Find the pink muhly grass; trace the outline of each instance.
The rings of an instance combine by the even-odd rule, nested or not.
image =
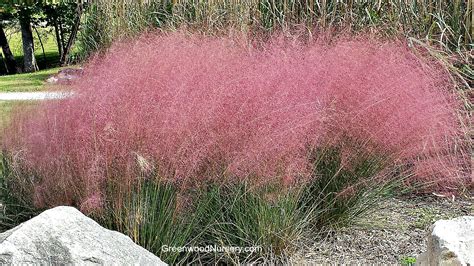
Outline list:
[[[255,185],[274,183],[289,184],[306,180],[310,177],[311,167],[307,154],[307,146],[322,147],[348,138],[374,144],[374,154],[389,154],[394,163],[411,164],[416,175],[410,181],[432,182],[431,190],[453,189],[463,181],[458,156],[452,152],[461,130],[456,113],[458,103],[446,76],[437,65],[416,56],[401,41],[381,41],[368,38],[341,39],[330,44],[319,42],[304,44],[269,42],[259,49],[243,45],[232,39],[175,34],[146,36],[136,41],[116,44],[105,56],[92,61],[86,67],[84,77],[74,85],[75,96],[69,99],[44,103],[38,110],[16,117],[4,141],[6,149],[12,153],[21,153],[21,167],[38,177],[34,182],[38,206],[47,206],[64,202],[76,204],[90,210],[100,206],[111,183],[124,192],[141,175],[137,158],[162,179],[185,185],[202,184],[206,182],[236,182],[244,179]],[[344,157],[356,157],[360,151],[347,146]]]

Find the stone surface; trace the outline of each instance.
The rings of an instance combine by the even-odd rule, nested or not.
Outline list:
[[[417,265],[474,265],[474,216],[463,216],[449,220],[440,220],[434,223],[428,236],[427,251],[420,255],[417,260]]]
[[[63,84],[69,84],[83,75],[83,69],[81,68],[65,68],[61,70],[56,74],[51,76],[47,79],[46,80],[47,83],[56,84],[56,83]]]
[[[60,206],[46,211],[26,222],[10,230],[0,234],[0,264],[24,265],[29,264],[54,265],[91,265],[95,264],[116,265],[166,265],[157,257],[143,248],[137,245],[128,237],[118,232],[105,229],[73,207]]]

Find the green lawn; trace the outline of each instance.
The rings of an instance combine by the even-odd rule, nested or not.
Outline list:
[[[26,91],[24,92],[33,91],[37,91],[42,89],[46,82],[45,81],[49,76],[58,72],[60,68],[56,67],[57,68],[52,68],[31,73],[18,74],[14,75],[0,76],[0,92],[13,92]]]

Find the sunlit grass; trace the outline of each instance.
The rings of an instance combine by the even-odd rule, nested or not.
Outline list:
[[[23,92],[38,91],[44,89],[44,85],[46,84],[46,80],[49,76],[58,72],[60,67],[53,68],[44,70],[32,73],[27,73],[12,75],[4,76],[0,76],[0,92],[18,92],[22,91]]]

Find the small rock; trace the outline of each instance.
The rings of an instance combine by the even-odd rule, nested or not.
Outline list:
[[[474,216],[463,216],[449,220],[440,220],[435,222],[428,237],[427,251],[420,255],[417,260],[417,265],[474,265]]]
[[[58,78],[57,77],[53,75],[54,76],[51,76],[47,79],[46,80],[47,84],[48,83],[54,84],[58,82]]]
[[[53,84],[59,83],[64,84],[69,84],[74,80],[79,78],[83,73],[83,69],[81,68],[65,68],[61,70],[56,74],[51,76],[47,79],[46,78],[46,82]]]
[[[12,229],[0,234],[0,264],[25,265],[29,264],[48,265],[75,265],[94,264],[117,265],[167,265],[157,257],[143,248],[137,245],[128,237],[118,232],[105,229],[73,207],[60,206],[46,211],[26,222]]]

